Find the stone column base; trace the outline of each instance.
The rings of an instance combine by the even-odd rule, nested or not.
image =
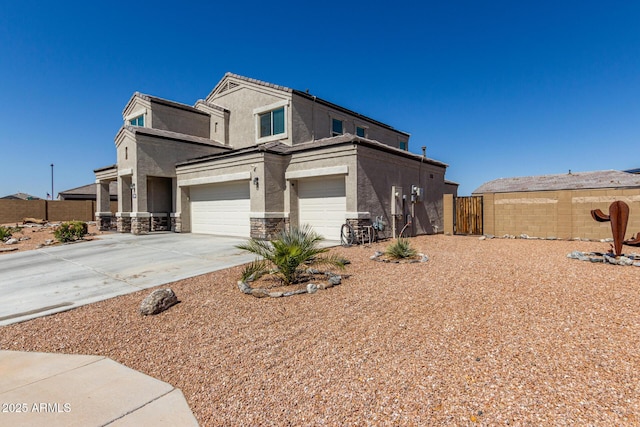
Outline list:
[[[99,232],[100,231],[108,231],[113,230],[115,224],[113,215],[109,212],[95,212],[95,216]]]
[[[250,234],[251,238],[266,240],[270,240],[275,239],[280,232],[289,228],[289,218],[250,218],[250,225],[251,229]]]
[[[125,215],[119,214],[116,214],[116,226],[117,232],[122,233],[130,233],[131,231],[131,219],[128,215],[128,213]]]
[[[160,214],[152,214],[151,219],[150,225],[151,227],[150,231],[169,231],[171,227],[170,221],[169,214],[162,213]]]
[[[171,231],[178,233],[182,233],[182,220],[180,214],[175,214],[171,213],[170,223]]]
[[[141,215],[143,216],[138,215],[131,218],[131,233],[135,235],[148,234],[151,228],[151,217],[146,215]]]

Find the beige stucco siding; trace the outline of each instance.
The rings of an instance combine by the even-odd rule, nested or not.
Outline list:
[[[190,215],[188,202],[191,188],[196,185],[239,180],[250,180],[250,209],[252,217],[263,217],[284,212],[284,164],[283,159],[267,153],[258,152],[244,155],[225,158],[220,158],[206,162],[181,166],[177,168],[178,202],[177,200],[178,212],[183,220],[183,231],[190,231],[189,219]],[[265,165],[265,156],[269,162]]]
[[[334,147],[293,153],[286,170],[287,184],[287,189],[285,193],[285,210],[289,212],[290,224],[299,226],[299,209],[297,188],[300,180],[334,176],[344,176],[345,186],[346,208],[347,212],[355,212],[357,208],[357,164],[355,147],[350,144]]]
[[[417,234],[432,233],[437,230],[442,231],[443,227],[443,208],[444,178],[445,168],[416,160],[377,151],[367,147],[359,146],[358,151],[358,183],[357,187],[358,201],[358,212],[370,212],[371,218],[382,215],[388,224],[392,224],[393,219],[391,215],[392,193],[392,186],[401,187],[404,198],[403,219],[399,219],[399,224],[403,225],[407,215],[414,213],[414,227],[413,232]],[[424,189],[424,198],[412,204],[411,199],[411,185],[415,185]]]
[[[611,202],[618,200],[626,202],[630,208],[630,216],[627,231],[627,237],[640,231],[640,189],[598,189],[596,190],[574,190],[504,193],[484,194],[483,204],[484,208],[484,233],[501,236],[507,234],[514,235],[525,234],[535,237],[545,237],[603,239],[611,237],[611,227],[609,222],[596,222],[591,215],[591,210],[600,209],[607,215]]]
[[[152,118],[149,127],[162,130],[166,130],[179,133],[206,138],[210,138],[210,119],[208,114],[189,111],[155,102],[151,102],[151,112]]]
[[[264,87],[248,88],[244,84],[215,96],[211,101],[216,104],[230,111],[229,118],[228,140],[231,147],[237,149],[255,145],[263,141],[258,141],[257,124],[257,116],[253,111],[290,100],[290,93]],[[279,140],[290,145],[291,121],[290,105],[286,105],[285,125],[287,132],[283,135],[277,135],[272,139]]]
[[[119,172],[131,168],[133,172],[131,179],[135,187],[136,196],[133,200],[133,212],[148,212],[147,195],[147,177],[158,177],[171,178],[175,176],[175,163],[190,158],[215,153],[222,150],[218,147],[187,143],[137,134],[134,142],[131,136],[126,136],[118,146],[118,164]]]
[[[316,139],[332,137],[332,118],[343,121],[343,132],[349,134],[356,135],[356,127],[365,127],[365,137],[398,148],[400,140],[406,142],[408,149],[409,136],[395,131],[358,116],[351,115],[344,111],[332,108],[322,103],[297,95],[293,94],[293,104],[292,113],[293,127],[292,131],[294,144],[306,142]]]

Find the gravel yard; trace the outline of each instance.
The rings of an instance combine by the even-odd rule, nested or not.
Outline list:
[[[61,244],[55,239],[54,232],[59,222],[52,224],[45,224],[41,225],[35,224],[30,224],[19,226],[20,231],[13,232],[12,237],[19,241],[17,243],[9,245],[0,241],[0,255],[37,249],[42,246],[55,245]],[[91,240],[95,237],[106,233],[98,231],[95,223],[88,223],[88,235],[85,236],[84,240]],[[10,224],[2,224],[2,226],[11,227],[17,227],[17,224],[14,223]]]
[[[389,241],[370,247],[333,248],[352,262],[341,285],[312,295],[259,299],[241,293],[236,286],[241,267],[204,275],[170,284],[182,303],[157,316],[142,317],[137,310],[147,290],[16,325],[0,327],[1,349],[103,355],[182,389],[200,425],[638,425],[640,421],[640,268],[588,263],[565,258],[573,250],[606,252],[609,244],[594,242],[510,240],[438,235],[410,239],[415,248],[431,257],[425,264],[385,264],[368,259],[377,248],[383,250]]]

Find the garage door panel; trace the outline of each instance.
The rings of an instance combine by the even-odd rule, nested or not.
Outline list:
[[[192,232],[197,233],[225,235],[243,237],[249,237],[250,231],[250,213],[249,182],[244,180],[236,182],[194,186],[190,189]]]
[[[299,214],[299,224],[308,224],[319,234],[329,240],[340,240],[340,226],[345,222],[346,202],[345,181],[343,176],[338,177],[331,177],[303,180],[299,181],[298,186]]]

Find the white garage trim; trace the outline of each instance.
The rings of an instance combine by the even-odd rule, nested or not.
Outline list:
[[[241,173],[228,174],[216,176],[212,176],[202,177],[187,179],[180,179],[179,177],[177,182],[179,187],[186,186],[219,183],[232,181],[245,180],[249,180],[251,176],[250,172],[239,172]]]
[[[344,175],[348,174],[348,166],[346,165],[339,166],[320,168],[309,169],[297,171],[290,171],[285,173],[285,178],[288,180],[305,178],[325,176],[334,175]]]
[[[313,230],[328,240],[340,240],[340,230],[342,225],[345,221],[346,213],[346,201],[345,178],[343,175],[337,176],[332,176],[317,178],[311,178],[298,181],[298,220],[299,226],[309,224]]]
[[[250,237],[250,186],[247,180],[199,185],[190,187],[191,232],[196,233],[244,237]]]

